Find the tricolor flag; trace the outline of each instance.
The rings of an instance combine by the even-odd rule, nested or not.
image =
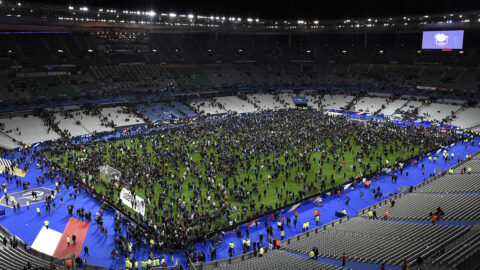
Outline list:
[[[73,254],[78,257],[82,251],[83,245],[85,241],[90,224],[82,221],[75,218],[71,217],[63,231],[64,232],[59,232],[51,228],[47,229],[44,225],[38,234],[31,247],[45,254],[59,258],[64,258]],[[76,237],[76,245],[73,245],[73,241],[72,236],[74,233]],[[70,247],[67,242],[67,235],[70,239]]]

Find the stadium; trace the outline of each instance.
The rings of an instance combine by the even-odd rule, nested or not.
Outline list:
[[[374,14],[353,8],[373,9],[373,4],[357,4],[338,13],[289,9],[278,4],[269,14],[242,9],[219,11],[197,14],[181,7],[186,3],[172,1],[173,8],[152,5],[142,9],[142,2],[103,1],[75,3],[34,1],[26,2],[0,0],[0,270],[29,269],[208,269],[220,270],[293,269],[480,269],[480,115],[480,8],[462,7],[462,11],[442,6],[419,10],[414,4],[404,15],[378,7]],[[257,3],[259,10],[267,4]]]

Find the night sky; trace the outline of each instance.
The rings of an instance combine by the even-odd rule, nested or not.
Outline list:
[[[179,14],[198,14],[208,16],[235,16],[270,19],[346,19],[387,16],[421,15],[462,11],[480,10],[480,0],[418,0],[414,1],[408,0],[387,0],[383,1],[373,0],[352,1],[338,0],[331,1],[319,0],[287,0],[283,1],[263,0],[237,0],[233,1],[229,0],[218,1],[182,0],[66,0],[44,0],[33,2],[71,4],[77,6],[86,5],[90,7],[114,8],[134,10],[153,10],[159,13],[175,12]]]

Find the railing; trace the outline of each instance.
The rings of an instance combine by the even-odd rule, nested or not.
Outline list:
[[[299,241],[306,238],[310,236],[310,234],[316,234],[323,231],[327,230],[327,229],[336,226],[334,225],[339,225],[345,222],[350,220],[349,214],[344,217],[340,218],[328,223],[310,230],[294,236],[286,239],[281,242],[282,243],[281,247],[285,244],[289,245],[290,244],[294,241]],[[268,236],[267,239],[271,239]]]
[[[248,259],[255,258],[254,251],[247,253],[221,260],[211,261],[212,262],[194,263],[189,263],[189,269],[194,269],[201,270],[210,269],[218,267],[224,267],[227,265],[235,263],[241,262]],[[268,251],[268,248],[264,248],[265,252],[265,255]],[[164,269],[166,268],[162,268],[162,270]]]

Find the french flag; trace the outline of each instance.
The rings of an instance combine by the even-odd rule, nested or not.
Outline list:
[[[31,247],[45,254],[59,258],[64,258],[72,255],[79,256],[82,250],[90,224],[75,218],[71,217],[62,233],[49,228],[48,230],[44,225],[38,234]],[[73,241],[72,236],[74,233],[76,237],[76,245],[73,245]],[[67,236],[70,237],[70,247],[67,243]]]

